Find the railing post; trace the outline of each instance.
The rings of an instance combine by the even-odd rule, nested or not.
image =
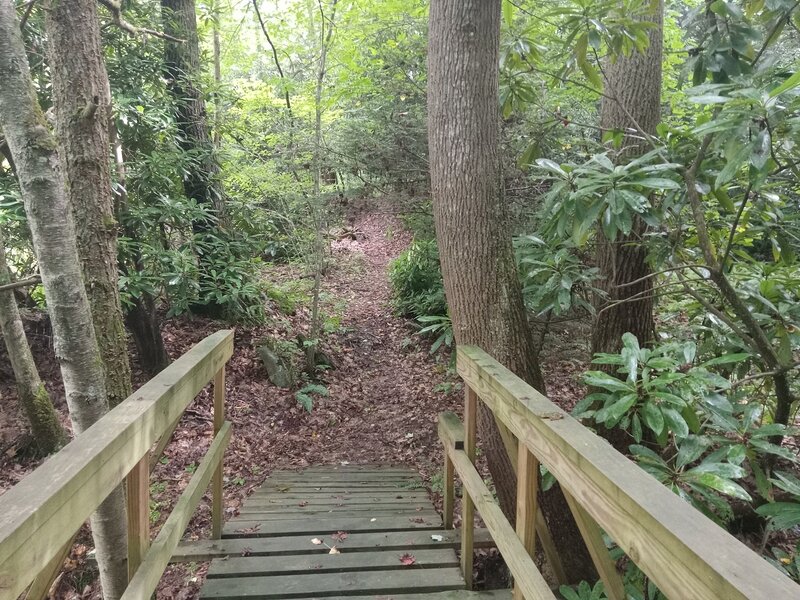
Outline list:
[[[149,504],[150,496],[149,491],[150,457],[148,452],[133,468],[126,477],[127,517],[127,527],[128,541],[127,548],[128,570],[128,580],[131,580],[142,562],[150,544],[150,515]]]
[[[474,503],[466,488],[462,488],[462,520],[461,543],[461,565],[467,588],[471,590],[473,582],[474,536]],[[466,385],[464,417],[464,450],[471,463],[475,464],[476,442],[477,395],[471,387]]]
[[[604,543],[601,528],[574,497],[567,490],[562,488],[563,493],[580,531],[598,573],[604,584],[605,593],[610,600],[624,600],[627,596],[622,578]]]
[[[213,474],[212,483],[212,539],[220,539],[222,534],[223,510],[223,452],[220,456],[219,462]],[[213,389],[214,415],[214,437],[218,434],[224,424],[225,418],[225,367],[223,366],[216,374],[214,378]]]
[[[536,535],[535,530],[537,510],[538,477],[539,465],[537,458],[533,455],[524,443],[518,442],[516,516],[516,532],[527,552],[532,559],[535,555]],[[519,587],[515,584],[513,595],[513,600],[524,600],[523,594]]]
[[[455,470],[447,448],[445,448],[444,456],[443,493],[443,524],[445,529],[453,529],[455,485]]]

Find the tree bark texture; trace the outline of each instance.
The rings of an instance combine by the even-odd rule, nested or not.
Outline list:
[[[165,347],[161,333],[154,299],[148,293],[143,293],[140,298],[134,299],[134,303],[127,311],[125,319],[128,326],[132,333],[138,353],[140,366],[149,376],[154,376],[170,364],[170,358]]]
[[[498,59],[499,48],[500,0],[433,0],[430,11],[428,113],[430,165],[435,221],[445,288],[457,344],[476,344],[537,389],[544,392],[543,378],[535,358],[535,346],[527,321],[508,228],[507,209],[501,199],[499,160]],[[596,578],[596,572],[558,486],[542,496],[542,505],[566,570],[576,580]],[[517,479],[493,416],[481,402],[478,420],[482,442],[502,509],[513,523]]]
[[[120,299],[118,277],[117,230],[111,184],[109,127],[111,112],[110,88],[103,59],[96,5],[93,0],[50,0],[45,15],[57,133],[69,200],[75,218],[78,247],[96,335],[104,367],[109,406],[116,406],[132,393],[131,373]]]
[[[625,235],[619,234],[615,240],[609,240],[598,226],[596,259],[600,274],[598,286],[607,296],[596,299],[597,314],[592,333],[592,353],[617,353],[622,347],[621,336],[628,331],[636,336],[642,346],[653,340],[654,326],[651,269],[647,262],[647,250],[644,240],[648,226],[639,218],[634,218],[631,234]],[[651,9],[640,16],[642,20],[653,22],[656,26],[649,30],[650,45],[644,53],[635,52],[629,56],[621,56],[605,66],[606,86],[601,105],[601,128],[605,130],[625,130],[622,160],[635,158],[650,149],[650,144],[642,138],[642,132],[654,135],[661,116],[660,98],[661,93],[663,0],[651,0]],[[628,440],[612,440],[616,448],[626,452]],[[613,374],[616,367],[600,364],[598,368]]]
[[[163,28],[165,33],[181,41],[164,40],[164,73],[168,83],[168,87],[176,105],[176,121],[181,134],[180,145],[182,150],[196,157],[189,166],[187,175],[184,179],[184,188],[186,196],[211,209],[222,224],[225,219],[223,195],[217,177],[219,169],[214,155],[212,142],[209,136],[205,102],[202,94],[196,83],[201,73],[199,43],[194,0],[161,0]],[[200,231],[208,229],[208,224],[196,223],[195,230]]]
[[[76,433],[83,431],[108,411],[104,374],[77,250],[75,228],[60,170],[56,141],[48,129],[33,87],[13,0],[0,0],[0,100],[0,124],[15,160],[26,213],[45,291],[53,329],[55,353],[59,362],[73,426]],[[127,581],[126,534],[124,496],[119,488],[103,502],[91,519],[104,598],[119,598]]]
[[[66,443],[67,436],[59,420],[49,395],[42,382],[30,349],[14,294],[12,289],[0,291],[0,330],[3,336],[14,375],[20,404],[28,421],[36,448],[41,455],[47,455],[56,451]],[[11,278],[5,255],[5,240],[0,229],[0,285],[11,283]]]

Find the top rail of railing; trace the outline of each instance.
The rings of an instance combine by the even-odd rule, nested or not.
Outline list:
[[[170,428],[196,396],[224,367],[233,352],[233,331],[223,330],[208,336],[81,434],[0,498],[0,598],[16,598],[49,563],[55,559],[75,533],[99,505],[147,455],[151,448]]]
[[[672,492],[593,432],[538,392],[478,347],[462,346],[458,348],[457,369],[471,393],[475,393],[493,413],[496,419],[552,473],[565,491],[614,541],[668,597],[714,600],[800,598],[800,587],[730,534]]]

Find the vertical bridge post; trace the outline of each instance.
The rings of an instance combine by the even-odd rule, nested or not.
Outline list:
[[[222,535],[223,511],[223,452],[220,457],[212,478],[212,539],[220,539]],[[214,437],[218,434],[225,421],[225,368],[224,366],[215,374],[213,388],[214,416]]]
[[[127,506],[127,531],[128,535],[127,554],[128,582],[132,579],[142,562],[150,544],[150,529],[149,525],[150,511],[149,507],[150,495],[149,485],[150,465],[150,454],[146,453],[127,475],[125,483]]]
[[[474,517],[475,505],[469,492],[464,486],[462,494],[462,520],[461,543],[461,565],[467,588],[471,589],[473,584],[474,534]],[[476,445],[477,395],[473,389],[467,385],[465,395],[464,424],[464,450],[470,462],[474,465],[475,461]]]

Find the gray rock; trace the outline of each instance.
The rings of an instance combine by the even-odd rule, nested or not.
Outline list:
[[[293,385],[293,378],[291,369],[283,359],[268,346],[262,345],[257,351],[265,367],[270,381],[278,387],[285,389],[290,389]]]

